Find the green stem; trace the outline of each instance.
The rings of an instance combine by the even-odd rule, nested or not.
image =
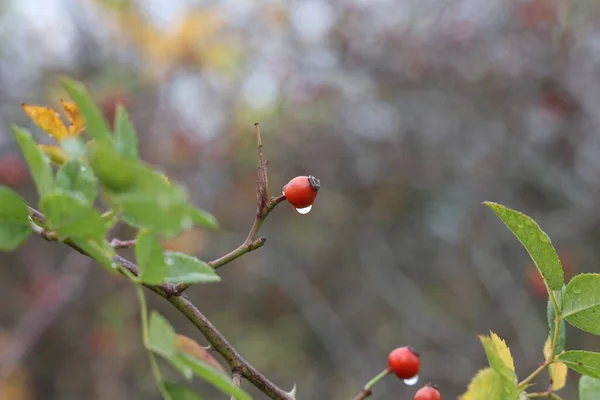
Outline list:
[[[542,372],[547,368],[550,363],[546,361],[545,360],[542,364],[527,377],[520,382],[517,386],[517,389],[522,389]]]
[[[523,380],[517,385],[517,389],[522,389],[534,379],[550,365],[554,360],[556,356],[556,350],[559,337],[561,316],[557,301],[552,290],[547,287],[547,292],[548,290],[550,300],[554,308],[556,317],[554,323],[554,335],[551,342],[551,351],[549,355],[545,361],[535,370],[527,377]]]
[[[142,329],[143,342],[144,346],[147,350],[150,362],[152,372],[158,388],[164,400],[172,400],[164,385],[160,370],[154,354],[149,348],[150,338],[149,339],[148,319],[147,315],[148,315],[146,300],[144,295],[142,286],[136,283],[135,285],[140,305],[140,310]]]
[[[371,396],[373,386],[376,384],[391,372],[389,369],[385,369],[368,382],[361,390],[353,399],[354,400],[361,400],[365,399],[370,396]]]
[[[382,379],[390,373],[390,371],[389,369],[385,369],[368,382],[364,387],[365,389],[369,390]]]

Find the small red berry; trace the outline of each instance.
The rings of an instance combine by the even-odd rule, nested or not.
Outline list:
[[[400,347],[389,353],[388,360],[388,369],[401,379],[409,379],[414,377],[418,374],[420,366],[420,359],[419,354],[410,347]]]
[[[311,175],[307,176],[299,176],[292,179],[283,189],[283,193],[290,204],[297,208],[305,208],[312,205],[318,193],[320,187],[320,183],[318,179]]]
[[[414,396],[414,400],[441,400],[441,396],[439,391],[435,385],[431,384],[427,384],[418,390]]]

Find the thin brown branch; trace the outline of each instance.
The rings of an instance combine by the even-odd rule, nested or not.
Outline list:
[[[32,230],[43,238],[49,241],[58,241],[58,238],[55,232],[41,227],[46,224],[46,218],[42,213],[32,207],[28,207],[29,209],[31,220],[33,221],[32,226]],[[125,268],[130,272],[137,276],[139,272],[137,265],[128,260],[123,257],[116,255],[113,260],[119,265]],[[166,283],[156,286],[167,296],[172,296],[179,295],[175,288],[175,284]],[[89,257],[91,256],[74,243],[68,239],[63,242],[80,253]],[[120,269],[119,273],[123,273]]]
[[[257,238],[260,229],[264,221],[270,213],[275,207],[286,199],[283,194],[273,198],[269,198],[268,191],[268,176],[267,172],[268,160],[263,160],[262,143],[259,123],[255,123],[255,129],[257,141],[258,157],[256,194],[257,202],[257,207],[255,219],[251,228],[246,238],[242,244],[230,252],[219,258],[209,262],[208,265],[216,269],[229,263],[247,253],[255,250],[263,246],[267,240],[263,237]],[[192,285],[188,283],[181,283],[175,286],[175,294],[181,294]]]
[[[283,400],[294,400],[290,395],[278,387],[245,360],[208,319],[183,295],[175,295],[174,286],[169,284],[157,285],[145,285],[143,285],[167,300],[192,322],[206,338],[209,343],[225,360],[231,369],[239,371],[243,377],[272,399]],[[138,275],[139,269],[136,264],[118,255],[113,257],[121,273]],[[30,214],[35,224],[45,225],[45,215],[30,207]],[[67,240],[63,243],[83,254],[89,256],[73,243]],[[45,229],[38,229],[33,230],[41,236]],[[45,235],[45,239],[51,236],[55,239],[56,235]]]
[[[257,200],[257,219],[262,217],[264,213],[265,213],[269,203],[268,184],[268,176],[267,171],[268,161],[263,160],[262,146],[263,148],[260,131],[260,127],[258,123],[255,123],[255,128],[257,139],[257,144],[259,161],[257,168],[257,188],[256,192]]]
[[[208,265],[215,269],[217,269],[231,262],[245,254],[260,248],[266,243],[267,237],[256,237],[264,221],[273,209],[285,199],[285,195],[281,195],[271,199],[262,215],[257,214],[252,226],[246,238],[242,244],[230,252],[212,261],[208,262]],[[176,285],[175,286],[175,294],[181,294],[192,285],[188,283],[181,283]]]
[[[173,305],[193,323],[204,335],[207,340],[218,353],[222,355],[232,370],[237,369],[241,371],[243,377],[264,393],[273,399],[277,399],[294,400],[289,394],[275,385],[244,359],[237,351],[200,311],[187,299],[182,296],[176,296],[166,299]]]

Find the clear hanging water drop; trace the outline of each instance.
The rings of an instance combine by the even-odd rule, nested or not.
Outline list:
[[[296,208],[296,210],[299,214],[304,215],[308,214],[312,209],[312,205],[307,206],[309,207],[300,208]]]
[[[416,375],[414,377],[407,379],[404,380],[404,383],[409,386],[412,386],[418,383],[419,379],[419,377],[420,376]]]

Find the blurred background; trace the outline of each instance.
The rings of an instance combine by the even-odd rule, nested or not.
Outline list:
[[[477,335],[493,330],[509,342],[521,377],[532,371],[541,360],[546,333],[544,286],[518,241],[481,201],[493,200],[531,215],[549,234],[562,257],[567,275],[598,269],[600,230],[600,112],[600,4],[593,0],[347,0],[228,0],[216,1],[154,0],[5,0],[0,3],[0,183],[14,187],[35,205],[36,197],[29,174],[10,132],[10,122],[29,127],[42,143],[52,143],[20,110],[21,102],[57,107],[64,93],[59,79],[65,74],[86,83],[110,120],[118,103],[128,108],[139,132],[142,157],[188,187],[195,205],[214,213],[223,228],[217,233],[194,229],[164,246],[210,260],[236,247],[245,238],[254,217],[256,150],[253,122],[261,122],[273,196],[295,175],[314,174],[323,185],[312,212],[302,217],[284,202],[268,218],[261,233],[269,238],[265,247],[222,268],[223,283],[192,287],[187,294],[245,357],[283,389],[298,385],[298,399],[349,399],[367,380],[386,367],[386,356],[393,347],[410,344],[422,353],[422,382],[434,381],[448,400],[464,392],[470,377],[487,363]],[[0,256],[0,398],[11,400],[48,399],[159,399],[140,337],[137,299],[131,285],[64,247],[34,237],[16,252]],[[200,334],[168,304],[150,294],[151,306],[166,315],[179,332],[205,343]],[[376,388],[374,399],[410,399],[416,389],[390,377]],[[600,350],[600,339],[569,329],[567,347]],[[226,398],[198,380],[193,386],[209,399]],[[133,231],[123,227],[114,233],[121,239],[133,238]],[[176,380],[178,376],[164,365],[165,375]],[[266,397],[243,383],[258,400]],[[563,398],[576,398],[575,390],[568,389]],[[543,376],[540,391],[548,386]]]

